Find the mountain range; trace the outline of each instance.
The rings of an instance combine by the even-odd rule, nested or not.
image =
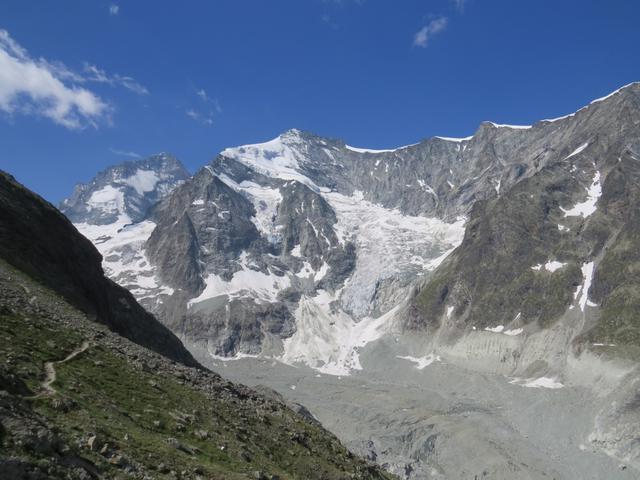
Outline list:
[[[57,255],[74,228],[49,206],[39,204],[35,212],[12,209],[0,233],[1,255],[15,267],[42,281],[77,308],[135,342],[190,366],[225,370],[242,382],[264,381],[291,398],[300,399],[351,448],[404,478],[603,478],[632,478],[640,469],[639,419],[640,287],[638,248],[640,192],[640,83],[632,83],[568,115],[522,127],[484,122],[467,138],[435,137],[392,150],[370,150],[292,128],[268,142],[225,149],[192,176],[172,155],[164,154],[107,168],[61,203],[60,209],[101,254],[106,281],[96,269],[99,256],[83,238],[74,236],[78,258],[90,257],[93,273],[74,261],[61,267],[33,260]],[[56,214],[52,242],[28,242],[40,232],[32,230]],[[422,403],[400,407],[399,387],[413,401],[412,388],[424,393]],[[572,407],[580,419],[557,431]],[[517,419],[517,411],[533,412],[546,419]],[[122,321],[113,306],[119,302],[130,316]],[[425,380],[429,375],[439,386],[435,395]],[[294,379],[305,382],[306,392],[297,391]],[[589,406],[576,406],[576,398],[588,399]],[[376,388],[386,388],[386,405]],[[401,370],[397,361],[416,368]],[[559,450],[568,460],[556,459]]]
[[[511,358],[502,365],[505,371],[525,371],[538,360],[547,361],[534,345],[548,329],[565,331],[563,341],[555,334],[559,355],[571,348],[602,351],[593,344],[615,344],[631,356],[638,341],[633,323],[634,301],[620,302],[621,293],[632,279],[619,271],[620,258],[632,254],[624,248],[633,234],[640,86],[634,83],[568,116],[522,127],[483,122],[474,135],[466,138],[436,137],[393,150],[368,150],[293,129],[268,142],[226,149],[190,178],[177,160],[165,154],[107,169],[61,204],[61,209],[102,252],[107,274],[129,289],[200,357],[268,354],[328,371],[345,373],[359,367],[357,349],[386,329],[415,330],[450,350],[461,340],[481,344],[499,338]]]
[[[99,253],[58,210],[5,173],[0,171],[0,355],[0,471],[3,479],[90,479],[133,478],[200,479],[204,478],[276,480],[282,478],[383,479],[391,476],[347,451],[303,406],[289,402],[268,388],[251,389],[229,382],[197,363],[176,337],[138,304],[129,292],[104,276]]]

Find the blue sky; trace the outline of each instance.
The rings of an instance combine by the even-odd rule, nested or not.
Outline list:
[[[490,0],[333,0],[103,1],[99,0],[51,1],[3,0],[0,4],[0,167],[54,203],[68,195],[76,182],[89,180],[98,170],[126,159],[164,151],[173,153],[192,171],[209,161],[224,147],[267,140],[292,127],[343,139],[352,146],[388,148],[416,142],[432,135],[465,136],[472,134],[483,119],[520,125],[569,113],[627,83],[639,80],[640,2],[624,0],[536,1]]]

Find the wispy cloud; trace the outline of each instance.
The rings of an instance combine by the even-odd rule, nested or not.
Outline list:
[[[195,107],[185,110],[185,114],[192,119],[206,125],[214,125],[214,117],[222,112],[221,106],[217,98],[212,98],[203,88],[195,89],[195,94],[200,100],[199,104]]]
[[[333,21],[333,19],[331,15],[327,13],[326,13],[321,16],[321,21],[333,29],[337,29],[340,27],[337,23]]]
[[[323,23],[333,29],[336,30],[340,28],[339,18],[340,18],[339,10],[352,6],[360,7],[365,4],[366,0],[321,0],[326,6],[325,12],[319,17]]]
[[[213,125],[213,116],[211,115],[203,114],[198,112],[193,109],[188,109],[184,112],[188,117],[200,123],[207,125]]]
[[[222,113],[222,109],[219,102],[217,98],[213,98],[209,96],[209,95],[204,89],[200,88],[201,89],[196,89],[196,94],[204,103],[209,105],[218,113]]]
[[[123,156],[133,158],[141,158],[143,157],[139,154],[135,152],[131,151],[125,151],[112,148],[109,148],[109,151],[114,154],[119,156]]]
[[[213,106],[216,112],[218,113],[222,113],[222,108],[218,100],[216,99],[214,99],[213,102]]]
[[[17,113],[28,114],[45,117],[69,129],[78,129],[88,124],[96,126],[98,122],[108,117],[109,106],[99,96],[85,88],[81,88],[69,83],[75,75],[61,63],[51,63],[43,59],[33,59],[24,48],[14,41],[6,30],[0,30],[0,110],[10,115]]]
[[[454,2],[455,7],[458,12],[463,13],[465,8],[466,0],[452,0],[453,4]]]
[[[110,16],[111,15],[118,15],[119,13],[119,6],[116,4],[110,4],[109,9]]]
[[[427,47],[431,38],[441,32],[447,27],[448,21],[447,17],[440,17],[430,21],[417,32],[414,34],[414,38],[413,45],[423,48]]]
[[[97,66],[85,63],[84,70],[85,75],[81,77],[82,81],[94,82],[107,84],[111,86],[121,86],[139,95],[146,95],[150,92],[146,88],[131,77],[118,74],[108,74]]]
[[[209,100],[209,98],[205,90],[203,89],[198,89],[200,90],[196,90],[196,95],[200,97],[205,102]]]

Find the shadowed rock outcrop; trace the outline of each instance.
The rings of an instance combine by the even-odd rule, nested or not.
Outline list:
[[[73,305],[113,330],[131,340],[177,361],[193,366],[197,364],[175,335],[141,307],[131,293],[104,276],[101,264],[102,257],[89,240],[80,235],[71,222],[53,206],[15,181],[10,175],[0,171],[0,257],[60,294]]]

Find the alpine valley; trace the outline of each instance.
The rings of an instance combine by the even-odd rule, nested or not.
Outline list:
[[[467,138],[435,137],[392,150],[369,150],[292,128],[268,142],[225,149],[192,176],[175,157],[165,153],[108,168],[63,201],[59,208],[100,253],[110,288],[124,287],[159,323],[141,309],[131,321],[138,327],[122,335],[163,355],[160,344],[169,345],[172,359],[190,366],[202,365],[234,381],[262,390],[310,414],[352,451],[403,479],[631,479],[640,477],[640,132],[640,82],[626,86],[567,116],[522,127],[485,122]],[[286,473],[286,463],[268,467]],[[371,479],[384,475],[371,467]]]

